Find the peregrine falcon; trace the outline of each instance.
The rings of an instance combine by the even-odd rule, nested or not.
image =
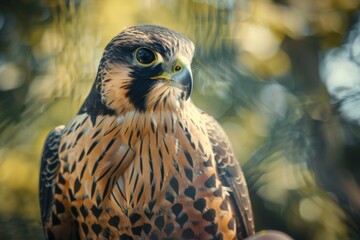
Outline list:
[[[193,81],[191,66],[195,46],[188,37],[164,27],[149,25],[129,27],[113,38],[105,48],[92,89],[78,113],[67,125],[58,127],[51,131],[46,140],[41,161],[40,186],[40,199],[41,215],[46,239],[239,239],[255,234],[252,210],[247,187],[244,176],[225,133],[215,119],[196,107],[191,100]]]

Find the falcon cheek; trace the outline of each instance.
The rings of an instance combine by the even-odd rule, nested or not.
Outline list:
[[[117,63],[109,63],[107,67],[108,70],[104,70],[103,77],[101,84],[101,94],[102,102],[109,108],[114,110],[119,113],[125,110],[127,111],[132,109],[133,107],[130,101],[126,96],[127,95],[129,86],[132,84],[133,80],[130,74],[131,69],[125,65]]]
[[[126,86],[127,90],[126,96],[135,108],[136,109],[143,112],[147,110],[147,99],[152,89],[159,83],[151,80],[150,77],[160,72],[159,67],[147,68],[138,67],[134,67],[130,73],[130,77],[133,79],[127,88]]]

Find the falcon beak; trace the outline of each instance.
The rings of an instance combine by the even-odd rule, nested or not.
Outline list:
[[[173,82],[180,85],[182,89],[184,89],[186,93],[185,98],[186,96],[186,101],[190,96],[192,91],[193,83],[193,79],[191,70],[190,66],[185,66],[179,71],[174,73],[171,78]]]
[[[166,80],[173,83],[176,86],[180,88],[185,91],[186,95],[185,94],[186,100],[188,100],[191,94],[193,86],[193,80],[191,68],[186,58],[182,57],[178,57],[170,71],[164,71],[161,75],[152,77],[150,78],[155,80],[158,79]]]

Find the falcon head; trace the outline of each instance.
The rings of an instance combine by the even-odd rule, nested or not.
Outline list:
[[[118,113],[135,110],[140,111],[152,110],[153,111],[177,108],[189,99],[192,89],[192,74],[190,65],[193,57],[194,49],[194,45],[188,37],[164,27],[149,25],[142,25],[128,28],[112,39],[106,47],[100,63],[96,80],[92,90],[82,109],[86,111],[98,109],[100,104],[110,111],[114,111]]]

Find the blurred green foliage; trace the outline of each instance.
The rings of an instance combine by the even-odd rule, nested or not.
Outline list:
[[[67,123],[76,112],[90,89],[104,47],[108,41],[125,27],[147,23],[163,25],[188,35],[196,45],[196,54],[193,65],[195,80],[195,91],[192,97],[195,104],[219,119],[229,136],[247,177],[255,213],[257,229],[278,229],[288,233],[296,239],[347,239],[359,237],[359,162],[352,160],[360,155],[346,155],[346,143],[344,124],[334,108],[319,75],[322,56],[331,48],[341,45],[355,19],[360,4],[359,0],[183,0],[144,0],[130,1],[106,0],[102,1],[88,0],[28,1],[0,1],[0,239],[38,239],[41,234],[37,190],[40,156],[43,142],[50,129],[58,125]]]

